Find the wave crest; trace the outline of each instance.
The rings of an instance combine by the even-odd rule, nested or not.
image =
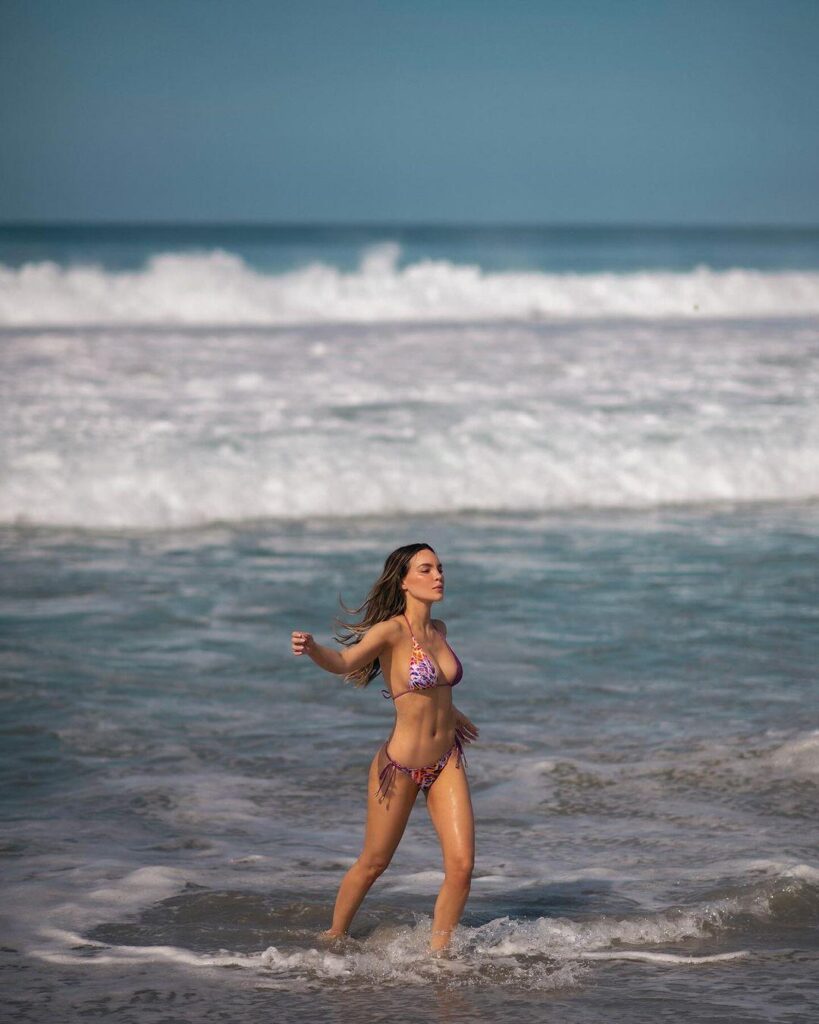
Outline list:
[[[7,326],[152,325],[271,325],[334,322],[388,322],[546,319],[806,316],[819,314],[819,271],[766,272],[746,269],[715,271],[703,265],[689,272],[650,271],[627,273],[560,274],[531,271],[485,272],[478,266],[426,259],[400,268],[401,247],[390,241],[367,249],[357,269],[349,273],[320,262],[278,275],[252,270],[238,255],[222,250],[197,253],[163,253],[153,257],[137,272],[112,272],[95,265],[60,266],[53,262],[29,263],[18,269],[0,266],[0,323]]]

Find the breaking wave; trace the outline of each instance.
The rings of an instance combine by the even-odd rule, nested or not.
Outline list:
[[[747,318],[819,315],[819,271],[768,272],[746,269],[714,270],[702,265],[689,272],[648,271],[625,273],[486,272],[477,266],[429,259],[399,267],[400,247],[394,243],[383,243],[367,249],[357,269],[349,273],[320,262],[277,275],[251,269],[238,255],[222,250],[193,253],[165,253],[154,256],[137,272],[114,272],[95,265],[61,266],[53,262],[30,263],[19,268],[0,266],[0,324],[9,326],[146,325],[269,325],[335,322],[389,322],[540,319],[632,318]]]

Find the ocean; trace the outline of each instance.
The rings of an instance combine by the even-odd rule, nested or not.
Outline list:
[[[819,229],[180,225],[0,226],[0,724],[3,1019],[19,1021],[237,1022],[515,1021],[799,1023],[819,1015],[819,730],[816,686],[819,547]],[[478,837],[474,888],[448,958],[426,954],[441,854],[421,799],[391,867],[375,885],[341,948],[321,947],[339,880],[361,848],[367,765],[391,728],[392,711],[374,686],[360,692],[288,653],[292,628],[330,638],[340,603],[360,604],[391,549],[418,540],[434,544],[448,575],[442,614],[465,671],[456,701],[482,731],[467,753]]]

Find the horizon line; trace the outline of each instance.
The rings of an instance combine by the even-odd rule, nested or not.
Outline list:
[[[217,229],[221,228],[313,230],[330,228],[340,230],[448,230],[452,231],[481,230],[495,231],[502,230],[553,231],[570,230],[634,230],[649,231],[686,230],[783,231],[814,232],[819,230],[819,223],[769,222],[710,222],[636,221],[442,221],[424,220],[238,220],[106,219],[0,220],[0,230],[55,228],[150,229],[174,228],[193,229]]]

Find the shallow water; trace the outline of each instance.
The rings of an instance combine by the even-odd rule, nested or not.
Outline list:
[[[800,504],[598,513],[264,523],[155,534],[107,534],[20,528],[3,530],[3,777],[6,979],[19,1020],[101,1013],[134,1019],[250,1020],[267,1011],[284,1020],[381,1020],[409,999],[419,1019],[492,1019],[512,1006],[518,1020],[541,1020],[546,1006],[563,1020],[664,1019],[740,1021],[805,1021],[816,1006],[818,875],[815,844],[819,735],[815,730],[816,505]],[[367,764],[392,719],[375,687],[360,693],[286,655],[292,627],[328,634],[337,590],[350,601],[363,593],[387,549],[416,535],[433,543],[445,559],[449,591],[444,613],[467,674],[455,696],[483,731],[468,760],[479,834],[475,885],[451,959],[432,959],[425,952],[431,908],[441,878],[438,846],[420,800],[395,860],[366,901],[347,944],[330,950],[318,945],[341,874],[359,851]]]

